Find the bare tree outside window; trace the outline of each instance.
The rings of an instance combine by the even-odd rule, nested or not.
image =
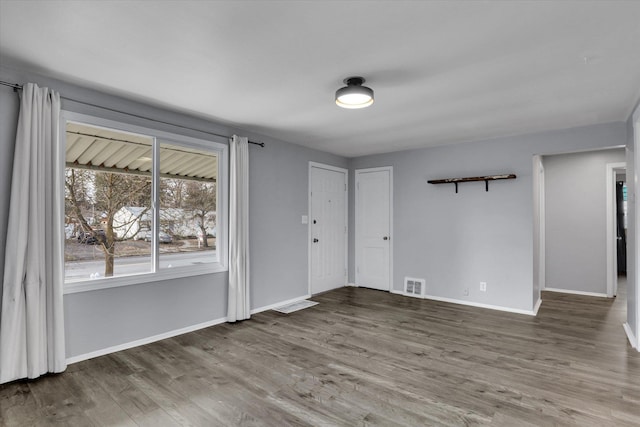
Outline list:
[[[209,247],[208,240],[208,235],[209,231],[207,227],[208,220],[216,210],[216,184],[190,181],[192,182],[186,182],[186,190],[185,207],[192,212],[192,216],[200,232],[199,234],[202,238],[204,248]]]
[[[104,253],[105,258],[104,273],[105,277],[113,276],[117,235],[114,229],[114,217],[124,206],[150,206],[151,180],[147,177],[117,173],[94,172],[92,171],[68,168],[66,176],[66,196],[65,205],[69,206],[68,215],[80,224],[82,239],[94,239]],[[94,217],[90,225],[83,212],[87,212],[87,203],[91,204],[93,212],[99,212],[100,216],[98,220]],[[133,221],[128,224],[120,224],[119,227],[132,227]]]

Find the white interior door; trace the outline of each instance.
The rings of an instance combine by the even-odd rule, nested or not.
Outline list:
[[[356,170],[355,174],[356,184],[356,284],[360,286],[383,290],[391,290],[392,263],[391,227],[392,221],[392,167]]]
[[[345,286],[347,281],[347,170],[314,163],[310,163],[310,216],[309,220],[310,254],[310,293],[314,294]]]

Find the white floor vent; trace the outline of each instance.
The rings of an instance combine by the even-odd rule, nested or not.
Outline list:
[[[417,297],[423,297],[425,293],[425,279],[421,279],[405,277],[404,282],[404,291],[405,295]]]

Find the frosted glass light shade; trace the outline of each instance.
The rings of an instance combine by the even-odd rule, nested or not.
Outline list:
[[[353,109],[364,108],[372,105],[374,101],[373,90],[368,87],[362,86],[365,80],[360,77],[351,77],[344,80],[344,81],[348,86],[337,89],[335,99],[337,105],[343,108]]]

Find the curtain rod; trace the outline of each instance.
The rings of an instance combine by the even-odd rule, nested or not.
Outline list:
[[[189,127],[159,120],[127,112],[82,101],[67,97],[61,96],[62,99],[102,109],[143,119],[172,126],[190,130],[194,130],[199,132],[224,138],[230,138],[229,136],[215,133],[213,132],[196,129]],[[0,80],[0,85],[11,87],[16,92],[23,89],[22,85],[1,81]],[[265,143],[252,141],[248,140],[249,144],[257,145],[261,147],[265,147]]]

